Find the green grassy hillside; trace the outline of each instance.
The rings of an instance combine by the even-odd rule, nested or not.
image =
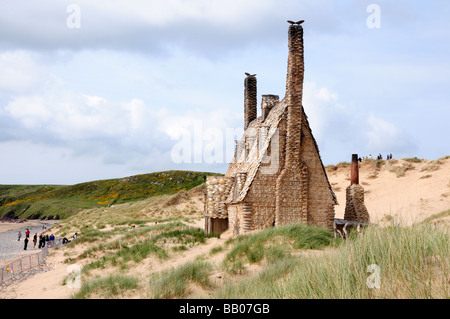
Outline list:
[[[208,175],[219,175],[215,173],[186,171],[167,171],[133,176],[119,179],[102,180],[66,186],[54,185],[0,185],[0,217],[11,217],[23,219],[47,218],[52,219],[66,218],[74,214],[81,209],[86,209],[98,207],[105,207],[116,204],[139,200],[150,197],[166,194],[173,194],[183,190],[189,190],[203,183]]]

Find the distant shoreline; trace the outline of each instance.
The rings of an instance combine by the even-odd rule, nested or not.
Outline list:
[[[11,230],[34,226],[45,225],[53,226],[55,223],[55,221],[49,222],[50,221],[32,220],[25,220],[27,221],[20,222],[4,221],[0,221],[0,232],[3,232]]]

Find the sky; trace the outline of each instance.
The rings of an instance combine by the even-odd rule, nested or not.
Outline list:
[[[450,34],[450,1],[382,0],[185,0],[70,0],[0,1],[0,184],[73,184],[102,179],[116,178],[165,170],[189,170],[225,173],[234,151],[235,140],[240,138],[243,131],[244,87],[245,72],[257,73],[259,117],[261,94],[276,94],[284,98],[286,85],[288,20],[304,20],[305,71],[303,104],[324,165],[350,161],[353,153],[363,156],[393,153],[394,158],[414,157],[436,159],[450,154]]]

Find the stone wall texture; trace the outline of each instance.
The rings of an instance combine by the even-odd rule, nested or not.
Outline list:
[[[227,218],[228,214],[228,211],[225,203],[229,195],[234,182],[234,178],[230,177],[207,176],[206,186],[206,197],[205,210],[207,214],[211,217],[222,218]]]
[[[244,84],[244,129],[248,128],[249,123],[256,119],[257,115],[257,80],[255,76],[250,76],[245,77]]]
[[[364,189],[361,185],[357,184],[353,184],[346,188],[346,204],[344,216],[344,220],[357,222],[362,223],[369,223],[370,219],[368,211],[364,203]]]

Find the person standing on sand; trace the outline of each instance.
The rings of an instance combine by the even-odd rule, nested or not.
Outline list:
[[[19,231],[18,234],[18,241],[20,241],[21,235],[22,237],[21,231]]]
[[[24,250],[27,250],[28,241],[29,241],[28,237],[27,236],[24,240]]]
[[[33,242],[34,244],[33,248],[35,248],[37,241],[37,234],[36,232],[33,238]]]
[[[27,227],[26,231],[25,235],[26,233],[26,238],[29,238],[30,236],[30,232],[28,228]]]
[[[42,234],[42,247],[40,248],[44,248],[45,246],[46,239],[44,234],[43,236]]]

